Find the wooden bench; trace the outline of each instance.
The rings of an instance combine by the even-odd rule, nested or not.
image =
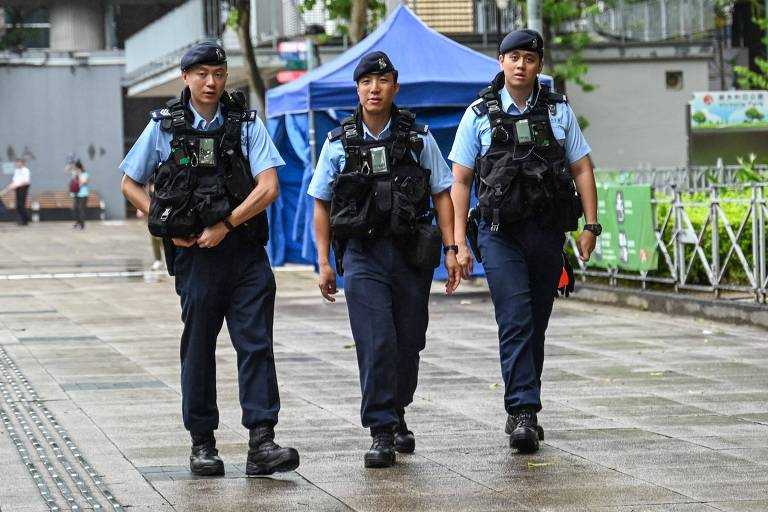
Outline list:
[[[8,191],[0,197],[5,208],[4,209],[0,208],[0,222],[5,221],[12,221],[14,222],[18,220],[18,216],[15,210],[16,208],[16,191],[13,190]],[[28,192],[26,199],[26,207],[30,215],[33,204],[31,196]]]
[[[73,220],[74,216],[72,209],[73,207],[73,198],[68,191],[46,191],[39,193],[37,200],[33,202],[32,209],[40,221],[55,220]],[[87,199],[86,206],[86,220],[97,220],[105,218],[105,206],[100,196],[97,192],[90,192]]]

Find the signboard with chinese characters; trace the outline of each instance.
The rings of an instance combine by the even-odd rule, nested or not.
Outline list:
[[[650,185],[603,185],[598,188],[598,218],[603,227],[602,234],[597,240],[597,245],[588,265],[606,268],[617,268],[627,270],[656,270],[658,263],[658,257],[653,223]]]
[[[690,125],[692,130],[740,128],[748,128],[768,127],[768,91],[758,90],[756,91],[718,91],[693,93],[694,97],[690,102]]]

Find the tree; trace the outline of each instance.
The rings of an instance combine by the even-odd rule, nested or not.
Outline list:
[[[258,66],[255,55],[250,33],[250,0],[231,0],[228,20],[226,24],[237,32],[240,45],[243,52],[243,57],[246,65],[249,87],[256,97],[257,103],[256,107],[261,113],[265,113],[265,103],[266,87]]]
[[[750,122],[756,122],[762,120],[765,116],[755,107],[753,106],[745,111],[745,115]]]
[[[364,38],[370,28],[376,27],[386,14],[386,5],[383,1],[375,0],[303,0],[299,8],[303,13],[312,10],[319,1],[326,11],[330,19],[340,21],[338,29],[341,34],[349,35],[351,42],[355,44]]]
[[[21,54],[25,49],[25,43],[29,34],[29,30],[23,27],[23,23],[26,17],[37,9],[37,6],[24,8],[11,6],[3,7],[7,18],[10,22],[0,36],[0,50],[10,50]]]
[[[706,115],[702,112],[701,111],[694,113],[691,118],[696,124],[700,124],[705,122],[707,118],[706,119]]]
[[[617,4],[617,0],[602,1],[598,0],[542,0],[543,36],[547,53],[545,60],[546,72],[552,75],[556,82],[556,89],[565,93],[567,80],[576,83],[584,92],[591,92],[597,87],[583,79],[588,70],[588,66],[583,60],[582,51],[591,41],[589,34],[584,31],[564,32],[563,27],[569,22],[577,22],[599,12],[604,6],[611,7]],[[555,64],[551,57],[553,51],[562,51],[567,55],[563,62]],[[527,0],[516,0],[520,5],[525,5]]]
[[[754,58],[754,65],[757,70],[755,71],[746,66],[735,66],[734,71],[737,77],[737,82],[740,87],[744,89],[768,89],[768,59],[758,56]],[[754,15],[753,20],[764,34],[768,30],[768,19],[757,15],[757,12],[753,11]],[[760,39],[763,45],[768,45],[768,37],[764,37]]]

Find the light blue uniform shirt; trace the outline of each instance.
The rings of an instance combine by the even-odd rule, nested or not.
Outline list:
[[[150,120],[146,127],[119,167],[126,175],[135,181],[143,184],[151,177],[158,165],[168,159],[171,147],[172,132],[163,130],[159,121]],[[256,117],[256,121],[243,122],[241,126],[241,144],[243,155],[247,158],[254,177],[269,168],[286,165],[268,135],[266,128],[260,119]],[[193,128],[206,131],[215,130],[225,123],[219,106],[213,120],[209,123],[198,113],[190,102],[189,107],[194,116]]]
[[[474,169],[477,157],[482,156],[488,151],[491,143],[491,134],[490,121],[487,114],[478,116],[471,107],[483,100],[479,99],[467,108],[459,124],[453,146],[448,159],[467,168]],[[565,102],[556,104],[556,114],[549,113],[550,122],[556,139],[565,149],[567,162],[572,163],[591,153],[591,149],[581,131],[574,113],[570,106]],[[525,108],[522,112],[515,103],[507,90],[504,86],[499,92],[501,102],[503,110],[509,114],[520,115],[528,112],[535,102],[534,93],[529,98]]]
[[[307,192],[312,197],[326,201],[330,201],[332,197],[332,184],[338,174],[343,170],[346,161],[344,148],[341,139],[332,142],[326,139],[321,152]],[[424,145],[420,157],[420,163],[422,167],[431,171],[430,182],[431,193],[436,194],[449,188],[453,182],[453,176],[445,160],[442,156],[433,135],[429,131],[426,135],[418,134]],[[377,138],[369,130],[363,122],[364,139],[369,140],[379,140],[386,139],[390,132],[390,121]]]

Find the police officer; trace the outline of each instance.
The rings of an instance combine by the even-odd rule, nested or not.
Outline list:
[[[386,53],[375,51],[362,57],[353,73],[360,102],[354,114],[342,122],[342,126],[331,132],[322,149],[308,192],[315,200],[314,223],[318,252],[320,292],[331,303],[336,292],[336,274],[328,259],[332,237],[338,266],[343,268],[346,300],[357,354],[362,392],[361,414],[363,427],[369,428],[374,442],[364,457],[365,466],[371,468],[389,467],[395,463],[395,451],[409,453],[415,450],[415,438],[405,422],[405,408],[412,402],[416,386],[420,351],[424,348],[428,317],[428,301],[434,267],[438,265],[442,245],[448,277],[445,291],[452,294],[460,280],[453,234],[453,208],[448,190],[453,180],[449,169],[427,127],[414,123],[414,115],[395,106],[392,101],[399,90],[398,73]],[[431,195],[436,210],[439,228],[432,226],[429,201]]]
[[[199,475],[222,475],[225,468],[215,446],[214,432],[220,423],[216,401],[215,352],[217,336],[225,319],[237,356],[242,423],[250,432],[246,471],[249,476],[294,470],[299,464],[299,454],[292,448],[282,448],[273,441],[280,406],[274,361],[272,332],[275,294],[275,281],[264,246],[267,240],[265,210],[279,195],[276,167],[285,165],[255,112],[244,110],[244,99],[226,92],[227,67],[225,52],[219,45],[205,42],[191,47],[181,59],[181,76],[186,86],[180,97],[168,103],[168,108],[152,112],[152,119],[122,163],[122,190],[127,199],[149,217],[150,227],[174,237],[170,246],[174,255],[165,255],[176,278],[176,290],[180,297],[184,327],[181,339],[181,372],[183,421],[192,438],[190,472]],[[241,170],[251,185],[244,191],[229,180]],[[155,186],[152,200],[143,186],[154,174]]]
[[[564,96],[553,93],[537,81],[543,66],[543,38],[534,30],[516,30],[504,37],[499,49],[500,72],[463,115],[449,158],[453,163],[454,183],[451,193],[455,209],[458,260],[465,278],[473,271],[473,258],[466,244],[470,191],[474,179],[479,203],[470,222],[479,221],[477,243],[487,277],[499,332],[501,369],[505,387],[504,403],[508,418],[505,430],[510,436],[510,446],[522,452],[536,452],[544,432],[538,425],[536,413],[541,409],[540,392],[544,353],[544,337],[564,263],[564,231],[574,230],[582,209],[587,223],[577,241],[579,258],[588,260],[602,228],[597,222],[596,190],[589,147]]]

